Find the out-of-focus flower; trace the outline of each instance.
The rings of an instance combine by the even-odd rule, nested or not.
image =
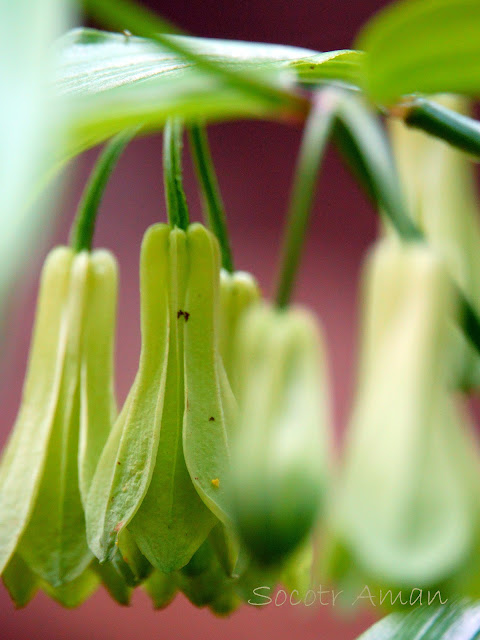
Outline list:
[[[329,475],[330,453],[329,413],[325,361],[322,342],[315,320],[306,312],[299,309],[282,311],[261,304],[245,314],[238,333],[236,361],[239,385],[239,417],[233,455],[231,482],[231,495],[236,531],[253,559],[264,565],[280,565],[305,539],[311,531],[321,508]]]
[[[391,120],[390,129],[393,148],[400,174],[415,223],[423,230],[430,244],[443,259],[450,273],[475,309],[480,312],[480,221],[480,209],[475,181],[474,165],[466,154],[435,138],[424,133],[410,129],[399,120]],[[456,328],[455,358],[451,364],[453,370],[450,381],[457,386],[467,387],[480,385],[480,358]],[[458,112],[467,114],[471,111],[468,101],[463,98],[452,96],[441,96],[436,99],[441,104]]]
[[[246,310],[260,300],[260,290],[254,277],[249,273],[242,271],[230,273],[222,269],[220,281],[220,309],[219,332],[219,348],[223,363],[233,392],[237,393],[238,382],[234,364],[236,337],[240,319]]]
[[[435,584],[451,576],[468,556],[474,544],[478,526],[478,491],[479,457],[467,425],[447,388],[451,351],[451,336],[447,324],[454,311],[453,294],[448,276],[435,252],[423,244],[402,244],[391,236],[381,241],[370,256],[365,275],[362,347],[357,395],[346,439],[346,451],[339,492],[335,504],[336,531],[342,546],[350,556],[350,569],[367,576],[373,583],[415,588]]]

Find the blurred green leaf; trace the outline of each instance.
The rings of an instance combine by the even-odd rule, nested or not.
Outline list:
[[[39,243],[39,236],[44,229],[49,207],[36,205],[34,212],[28,209],[39,173],[44,171],[46,160],[54,145],[61,118],[56,102],[47,102],[46,83],[51,71],[51,43],[68,25],[73,2],[62,0],[0,0],[0,9],[2,20],[2,36],[0,40],[0,306],[8,292],[16,274],[27,255],[31,258],[31,247],[33,242]]]
[[[144,123],[146,131],[160,128],[169,116],[176,115],[187,119],[225,119],[242,117],[267,118],[298,117],[298,113],[285,114],[285,104],[273,103],[268,97],[231,84],[222,75],[203,70],[157,43],[145,39],[89,29],[75,29],[66,35],[60,42],[55,84],[57,94],[67,99],[72,110],[68,140],[58,161],[65,160],[113,135],[128,126]],[[225,68],[251,71],[251,75],[268,86],[289,91],[294,98],[296,81],[311,83],[334,78],[350,83],[355,74],[353,61],[360,55],[353,52],[331,52],[322,54],[304,49],[277,45],[173,36],[168,36],[190,49],[194,53],[220,64]]]
[[[480,2],[476,0],[403,0],[388,7],[368,22],[357,41],[358,48],[365,51],[364,68],[366,79],[366,89],[376,103],[390,104],[403,95],[416,92],[431,93],[449,92],[480,96]]]
[[[480,636],[480,605],[468,605],[464,603],[455,603],[437,607],[418,607],[407,613],[394,613],[384,618],[359,637],[358,640],[474,640]]]
[[[324,83],[327,81],[337,81],[354,85],[362,85],[362,66],[364,55],[361,51],[351,50],[339,50],[309,55],[300,58],[289,63],[289,66],[294,69],[297,74],[300,81],[309,85],[313,84],[316,85]]]

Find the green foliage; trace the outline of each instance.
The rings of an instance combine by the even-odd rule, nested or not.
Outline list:
[[[377,623],[370,629],[359,637],[357,640],[474,640],[480,636],[480,606],[467,603],[449,603],[441,607],[419,607],[407,613],[393,613]]]
[[[389,105],[406,94],[417,93],[460,93],[478,97],[480,93],[480,40],[479,36],[480,4],[477,0],[402,0],[389,6],[368,22],[357,41],[358,48],[366,53],[363,59],[364,85],[370,97],[377,103]]]
[[[50,50],[53,39],[58,37],[69,25],[74,4],[72,0],[16,0],[14,2],[2,1],[0,10],[4,33],[0,41],[0,275],[0,331],[3,320],[5,298],[9,293],[16,276],[24,267],[26,257],[31,257],[32,247],[38,245],[48,226],[53,206],[46,198],[32,206],[34,198],[38,195],[38,183],[53,164],[51,154],[57,152],[64,114],[56,100],[46,89],[51,68]]]
[[[70,103],[69,138],[58,159],[61,162],[96,144],[129,126],[144,125],[145,132],[161,128],[168,117],[174,115],[193,120],[203,117],[212,120],[247,117],[254,118],[265,117],[275,119],[285,117],[298,117],[295,95],[295,83],[297,64],[299,78],[303,82],[332,78],[334,63],[337,76],[341,79],[343,70],[351,65],[348,57],[318,54],[312,51],[274,45],[171,36],[186,46],[198,56],[217,62],[229,69],[250,70],[258,81],[291,95],[294,107],[277,104],[255,92],[233,85],[219,73],[208,72],[158,44],[141,38],[83,28],[73,30],[59,42],[54,91]]]

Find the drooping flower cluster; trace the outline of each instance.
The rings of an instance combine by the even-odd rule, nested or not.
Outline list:
[[[119,603],[128,601],[130,589],[142,583],[157,607],[166,606],[179,589],[197,606],[208,606],[218,614],[226,614],[251,596],[251,582],[268,571],[258,567],[264,558],[262,534],[252,541],[244,526],[243,506],[255,510],[258,498],[266,505],[278,479],[279,483],[274,509],[281,517],[284,488],[293,489],[285,513],[292,509],[289,528],[273,520],[266,533],[280,550],[273,556],[276,582],[289,557],[309,536],[321,504],[324,451],[315,433],[323,419],[323,406],[311,416],[322,374],[313,321],[297,313],[261,312],[276,342],[259,356],[264,378],[281,366],[280,387],[273,390],[289,412],[272,413],[265,431],[272,431],[265,442],[260,432],[250,442],[256,453],[248,453],[251,429],[241,418],[232,386],[244,387],[246,345],[236,349],[237,334],[259,341],[254,329],[243,328],[244,311],[259,304],[259,290],[251,275],[221,273],[218,242],[203,226],[194,223],[185,231],[161,224],[148,228],[142,245],[140,266],[142,346],[138,373],[118,418],[113,397],[112,356],[116,287],[114,259],[104,251],[75,253],[69,249],[54,249],[45,266],[30,366],[20,415],[2,463],[1,502],[1,534],[5,583],[18,606],[26,603],[38,585],[69,607],[79,604],[102,581]],[[251,472],[258,486],[253,494],[247,486],[240,510],[235,507],[243,489],[231,480],[235,433],[244,431]],[[252,410],[263,416],[263,407],[274,409],[268,381],[262,379],[250,386],[260,393]],[[291,455],[271,478],[263,473],[263,454],[274,453],[270,467],[281,461],[283,449]],[[309,497],[302,511],[301,500],[306,491]],[[301,454],[310,453],[308,469]],[[28,577],[30,589],[20,593]]]
[[[128,604],[132,590],[141,585],[157,608],[166,607],[178,593],[219,615],[228,615],[243,602],[262,604],[257,588],[281,585],[298,597],[328,579],[354,592],[364,585],[386,589],[441,588],[443,595],[480,597],[477,574],[480,535],[479,452],[468,411],[455,391],[478,385],[479,356],[459,331],[458,290],[477,311],[480,266],[470,244],[479,234],[473,211],[476,206],[470,170],[464,157],[437,142],[417,138],[403,128],[393,134],[414,223],[423,230],[402,241],[389,227],[371,251],[364,274],[362,332],[358,381],[341,464],[335,469],[325,348],[316,318],[305,309],[266,302],[250,273],[222,271],[219,244],[213,233],[200,224],[191,224],[181,184],[181,123],[176,121],[165,133],[168,224],[157,224],[146,230],[140,253],[140,316],[142,345],[137,376],[119,413],[112,388],[117,282],[116,261],[109,252],[84,250],[92,236],[94,218],[86,219],[86,236],[73,248],[58,247],[48,256],[43,271],[29,365],[18,418],[0,463],[0,574],[16,606],[25,606],[39,587],[68,608],[81,604],[101,583],[119,604]],[[113,155],[133,134],[111,147]]]

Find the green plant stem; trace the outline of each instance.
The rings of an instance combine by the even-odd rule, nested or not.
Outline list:
[[[71,233],[71,246],[77,252],[85,250],[91,250],[92,243],[99,207],[109,179],[124,149],[140,129],[139,126],[125,131],[112,138],[110,142],[106,144],[96,163],[84,190],[77,211]]]
[[[424,234],[413,222],[406,206],[386,136],[378,120],[357,97],[343,92],[339,98],[336,113],[337,121],[335,129],[336,140],[364,189],[387,217],[400,238],[406,241],[425,241]],[[456,294],[459,306],[459,324],[465,336],[480,354],[480,318],[461,290],[455,285]]]
[[[221,76],[227,82],[239,89],[258,96],[277,106],[289,116],[303,121],[308,111],[308,101],[301,95],[284,90],[243,71],[233,70],[194,53],[175,39],[167,35],[183,33],[173,25],[156,14],[136,4],[130,0],[82,0],[83,7],[88,15],[102,23],[121,31],[127,29],[134,35],[150,39],[157,42],[166,48],[207,71]]]
[[[398,233],[404,240],[411,241],[421,240],[423,235],[413,222],[407,207],[398,176],[388,139],[379,120],[363,101],[355,95],[342,91],[339,98],[336,116],[337,120],[334,133],[336,143],[351,169],[373,202],[389,220]]]
[[[183,189],[182,162],[183,134],[183,124],[180,118],[170,118],[166,123],[164,131],[163,154],[164,180],[166,202],[168,219],[171,226],[186,230],[189,224],[189,213],[185,193]]]
[[[480,354],[480,319],[476,311],[471,303],[460,289],[456,286],[456,292],[458,303],[459,324],[465,336]]]
[[[199,124],[194,124],[189,127],[189,137],[197,175],[201,188],[206,216],[208,224],[218,239],[221,250],[223,268],[229,272],[233,272],[234,268],[232,255],[227,226],[225,211],[209,146],[207,133],[205,127]]]
[[[445,107],[422,98],[413,98],[412,100],[402,103],[390,111],[391,115],[401,117],[407,126],[419,129],[446,142],[459,149],[480,158],[480,123],[474,119],[451,110]]]
[[[336,94],[326,89],[316,94],[305,128],[297,162],[285,229],[280,272],[278,280],[276,296],[276,303],[280,308],[287,307],[292,293],[295,275],[297,271],[314,197],[317,176],[334,122],[335,111],[337,105]]]

